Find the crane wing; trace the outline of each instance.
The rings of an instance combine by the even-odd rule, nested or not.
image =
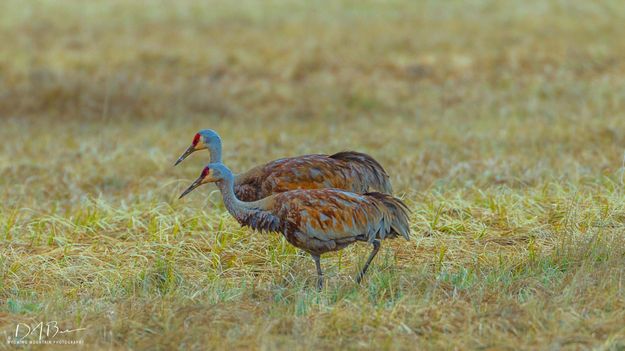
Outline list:
[[[339,164],[325,155],[307,155],[297,157],[280,159],[270,162],[262,168],[263,172],[266,176],[262,186],[262,192],[268,195],[291,190],[302,189],[337,188],[345,189],[349,189],[349,179],[348,168]]]
[[[385,204],[385,202],[371,195],[360,195],[335,189],[319,189],[304,191],[292,191],[276,195],[273,200],[276,212],[282,220],[293,224],[301,233],[319,240],[328,241],[359,237],[365,238],[370,241],[376,238],[383,239],[388,236],[403,235],[407,237],[407,216],[404,208],[400,208],[399,213]],[[387,195],[379,194],[384,197],[393,198]]]

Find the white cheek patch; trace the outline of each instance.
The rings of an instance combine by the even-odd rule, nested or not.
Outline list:
[[[195,150],[202,150],[207,148],[205,144],[200,140],[195,146]]]

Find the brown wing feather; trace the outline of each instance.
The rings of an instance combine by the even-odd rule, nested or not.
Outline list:
[[[392,188],[389,177],[387,173],[380,163],[368,154],[352,151],[345,151],[329,156],[330,158],[343,161],[351,168],[353,182],[359,181],[359,193],[367,191],[371,188],[383,193],[392,194]]]
[[[285,223],[289,223],[291,231],[296,231],[304,234],[308,237],[322,241],[361,240],[383,239],[400,235],[408,239],[409,233],[407,209],[401,201],[389,195],[377,193],[360,195],[335,189],[319,189],[304,191],[291,191],[273,196],[271,200],[271,211]]]
[[[344,152],[330,156],[317,154],[275,160],[262,166],[258,166],[243,174],[237,176],[235,183],[235,191],[240,200],[255,201],[277,193],[299,189],[312,189],[335,188],[358,193],[365,193],[370,187],[390,193],[391,188],[386,173],[379,163],[368,155],[354,152]]]
[[[260,200],[265,197],[261,192],[264,180],[267,176],[264,166],[258,166],[246,172],[235,177],[235,183],[234,188],[235,194],[239,200],[249,202]]]
[[[261,194],[259,192],[260,186],[256,186],[252,183],[242,183],[242,184],[235,186],[235,194],[238,199],[242,201],[249,202],[255,201],[261,198]]]

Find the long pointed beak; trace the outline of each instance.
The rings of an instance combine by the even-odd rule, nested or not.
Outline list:
[[[178,165],[180,163],[185,159],[191,154],[195,151],[196,151],[193,145],[190,145],[186,150],[178,159],[175,163],[174,166]]]
[[[202,178],[199,178],[191,184],[180,196],[179,199],[180,199],[185,196],[196,188],[202,185]]]

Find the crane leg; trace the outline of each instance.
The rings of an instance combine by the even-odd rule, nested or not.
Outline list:
[[[317,271],[318,278],[317,279],[317,289],[320,290],[322,289],[323,285],[323,273],[321,269],[320,260],[320,255],[312,255],[311,253],[311,255],[315,262]]]
[[[368,268],[370,264],[378,252],[381,245],[380,240],[376,239],[372,242],[373,246],[373,249],[367,261],[357,276],[356,281],[359,285]]]

